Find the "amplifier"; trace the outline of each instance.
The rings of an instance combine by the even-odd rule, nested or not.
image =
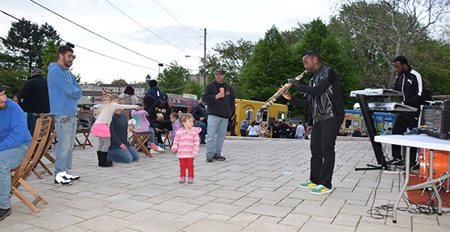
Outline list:
[[[426,105],[422,106],[420,117],[419,127],[422,132],[431,136],[444,139],[450,139],[450,102],[445,102],[440,105]]]

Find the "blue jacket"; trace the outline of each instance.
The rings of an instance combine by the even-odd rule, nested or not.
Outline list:
[[[146,94],[147,96],[151,96],[156,101],[158,101],[160,97],[160,91],[159,87],[156,86],[149,88]]]
[[[31,140],[30,132],[28,131],[25,113],[23,111],[13,100],[7,99],[6,108],[2,110],[0,108],[0,152],[3,151],[18,147],[24,144],[28,146]]]
[[[51,62],[48,69],[48,74],[47,81],[49,94],[50,108],[50,112],[52,115],[61,116],[66,115],[71,116],[75,116],[76,112],[78,99],[82,96],[82,92],[80,87],[76,80],[74,75],[67,69],[65,69],[57,63]]]

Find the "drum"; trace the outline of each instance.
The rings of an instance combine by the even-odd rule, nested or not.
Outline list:
[[[435,179],[439,177],[443,174],[448,172],[448,164],[449,152],[447,151],[434,150],[433,163],[433,179]],[[429,176],[430,153],[430,150],[426,149],[419,149],[419,162],[420,166],[419,171],[419,177],[422,178],[426,178],[426,180]]]

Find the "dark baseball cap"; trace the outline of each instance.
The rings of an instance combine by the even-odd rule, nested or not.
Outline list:
[[[215,74],[217,74],[224,75],[225,73],[225,72],[222,68],[218,68],[215,70]]]
[[[7,88],[8,87],[1,84],[0,85],[0,92],[2,92],[6,90]]]
[[[34,68],[31,72],[31,76],[38,75],[38,74],[42,74],[42,70],[39,68]]]

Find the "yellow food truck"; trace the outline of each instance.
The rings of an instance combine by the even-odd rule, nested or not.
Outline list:
[[[275,120],[284,119],[288,119],[289,115],[288,114],[288,109],[287,105],[281,104],[276,103],[270,106],[267,110],[261,111],[261,107],[265,102],[249,100],[241,99],[235,99],[235,107],[236,105],[235,117],[234,124],[235,122],[234,130],[236,135],[240,135],[240,123],[246,118],[250,124],[253,121],[260,121],[265,122],[270,126]]]

